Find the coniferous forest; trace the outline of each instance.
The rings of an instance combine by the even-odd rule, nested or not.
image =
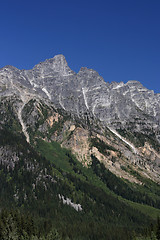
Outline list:
[[[152,194],[148,191],[144,196],[143,187],[138,189],[117,177],[108,170],[92,155],[93,161],[90,168],[86,168],[76,160],[75,156],[68,150],[61,148],[59,144],[54,142],[47,143],[42,140],[37,140],[35,148],[31,147],[26,141],[24,136],[13,132],[7,129],[0,130],[1,147],[6,146],[11,152],[11,158],[14,158],[14,168],[10,161],[9,157],[6,161],[6,165],[1,163],[0,170],[0,202],[1,206],[0,219],[0,239],[4,240],[9,239],[110,239],[160,239],[159,235],[160,229],[160,221],[156,219],[156,214],[158,218],[159,198],[154,198],[154,192],[159,188],[153,182],[147,183],[153,185],[153,190]],[[60,200],[59,195],[69,198],[73,203],[82,205],[82,210],[77,210],[69,205],[65,204]],[[131,204],[130,201],[135,204]]]
[[[63,137],[63,141],[72,139],[74,132],[69,130],[63,131],[69,121],[72,121],[70,116],[47,107],[43,104],[39,105],[38,116],[28,127],[28,132],[30,136],[30,143],[27,142],[11,103],[5,101],[1,104],[2,112],[0,116],[0,120],[3,124],[0,128],[0,239],[5,240],[26,240],[40,239],[83,240],[125,240],[160,239],[160,191],[159,184],[150,179],[145,177],[134,170],[133,165],[121,166],[122,170],[128,172],[131,176],[135,176],[138,181],[143,184],[131,182],[122,177],[118,177],[106,167],[103,161],[99,161],[95,154],[91,154],[91,162],[86,166],[81,162],[77,160],[77,156],[73,154],[71,149],[62,147],[61,141],[54,141],[53,136]],[[84,128],[90,128],[90,147],[94,147],[104,156],[110,157],[110,153],[118,154],[111,158],[113,164],[120,160],[121,152],[116,149],[113,140],[113,146],[91,135],[92,129],[96,126],[87,118],[87,124],[79,120],[74,120],[75,127],[82,132]],[[35,100],[29,102],[24,109],[23,118],[29,117],[38,108]],[[55,114],[59,115],[58,119],[51,128],[46,123],[46,119]],[[109,131],[106,131],[109,137],[114,138]]]

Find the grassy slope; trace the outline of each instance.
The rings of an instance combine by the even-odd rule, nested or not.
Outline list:
[[[160,209],[155,208],[147,205],[134,202],[130,201],[125,199],[125,200],[121,198],[121,200],[128,203],[129,205],[135,209],[140,211],[146,215],[150,216],[152,219],[156,220],[159,215],[160,217]]]
[[[59,168],[65,170],[63,171],[71,173],[73,174],[82,180],[88,181],[96,186],[102,188],[105,192],[109,193],[128,205],[135,209],[152,218],[152,219],[156,219],[158,215],[159,217],[160,215],[160,209],[155,208],[147,205],[134,202],[131,201],[123,198],[117,195],[109,189],[106,186],[97,175],[93,173],[92,169],[88,169],[82,166],[82,164],[78,162],[74,156],[70,153],[70,151],[63,148],[56,142],[54,142],[48,143],[42,140],[38,140],[37,143],[37,150],[44,156],[53,163]],[[75,173],[75,171],[73,171],[73,167],[74,169],[76,165],[76,169],[77,167],[79,173]],[[72,158],[72,162],[71,163],[70,158]]]

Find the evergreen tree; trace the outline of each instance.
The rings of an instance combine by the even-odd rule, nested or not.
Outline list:
[[[158,217],[157,221],[157,225],[156,234],[157,240],[160,240],[160,218]]]

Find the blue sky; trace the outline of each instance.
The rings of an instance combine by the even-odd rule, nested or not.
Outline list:
[[[138,80],[146,87],[160,93],[160,0],[103,0],[85,0],[78,1],[74,0],[43,0],[22,1],[18,0],[6,0],[1,2],[0,11],[0,68],[6,65],[12,65],[20,69],[30,69],[36,64],[57,54],[62,54],[65,56],[70,68],[77,72],[82,67],[86,67],[94,69],[103,77],[105,81],[119,81]]]

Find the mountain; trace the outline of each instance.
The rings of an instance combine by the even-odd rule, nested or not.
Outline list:
[[[135,81],[106,83],[100,75],[92,69],[82,68],[76,73],[70,69],[63,55],[59,55],[38,64],[31,70],[20,70],[12,66],[6,66],[0,70],[0,157],[0,173],[1,191],[0,208],[17,208],[20,214],[30,212],[33,218],[39,219],[36,228],[41,224],[43,228],[38,233],[32,232],[26,234],[45,235],[54,227],[62,234],[61,238],[82,239],[105,239],[110,236],[110,239],[131,239],[131,231],[138,231],[139,225],[142,229],[160,214],[160,173],[160,94],[156,94],[142,86],[141,82]],[[128,232],[127,228],[128,224],[132,230]],[[99,230],[93,232],[93,226]],[[2,233],[1,239],[7,239]],[[0,221],[0,226],[6,225]],[[111,233],[113,227],[115,231]]]
[[[19,93],[19,95],[29,97],[39,96],[41,98],[45,98],[53,103],[57,108],[61,108],[82,118],[88,112],[105,123],[107,124],[111,124],[115,121],[125,125],[127,121],[130,121],[136,118],[144,119],[146,115],[150,117],[149,122],[155,128],[159,126],[160,114],[159,115],[160,101],[160,94],[154,94],[154,92],[149,90],[142,86],[140,82],[136,81],[130,81],[125,84],[123,82],[119,83],[113,82],[110,84],[105,82],[94,69],[81,68],[77,75],[68,66],[64,56],[62,55],[58,55],[51,59],[37,65],[31,70],[19,70],[11,66],[7,66],[1,69],[0,73],[2,88],[4,84],[3,95],[7,95],[7,91],[5,91],[5,86],[12,90],[12,92]]]

